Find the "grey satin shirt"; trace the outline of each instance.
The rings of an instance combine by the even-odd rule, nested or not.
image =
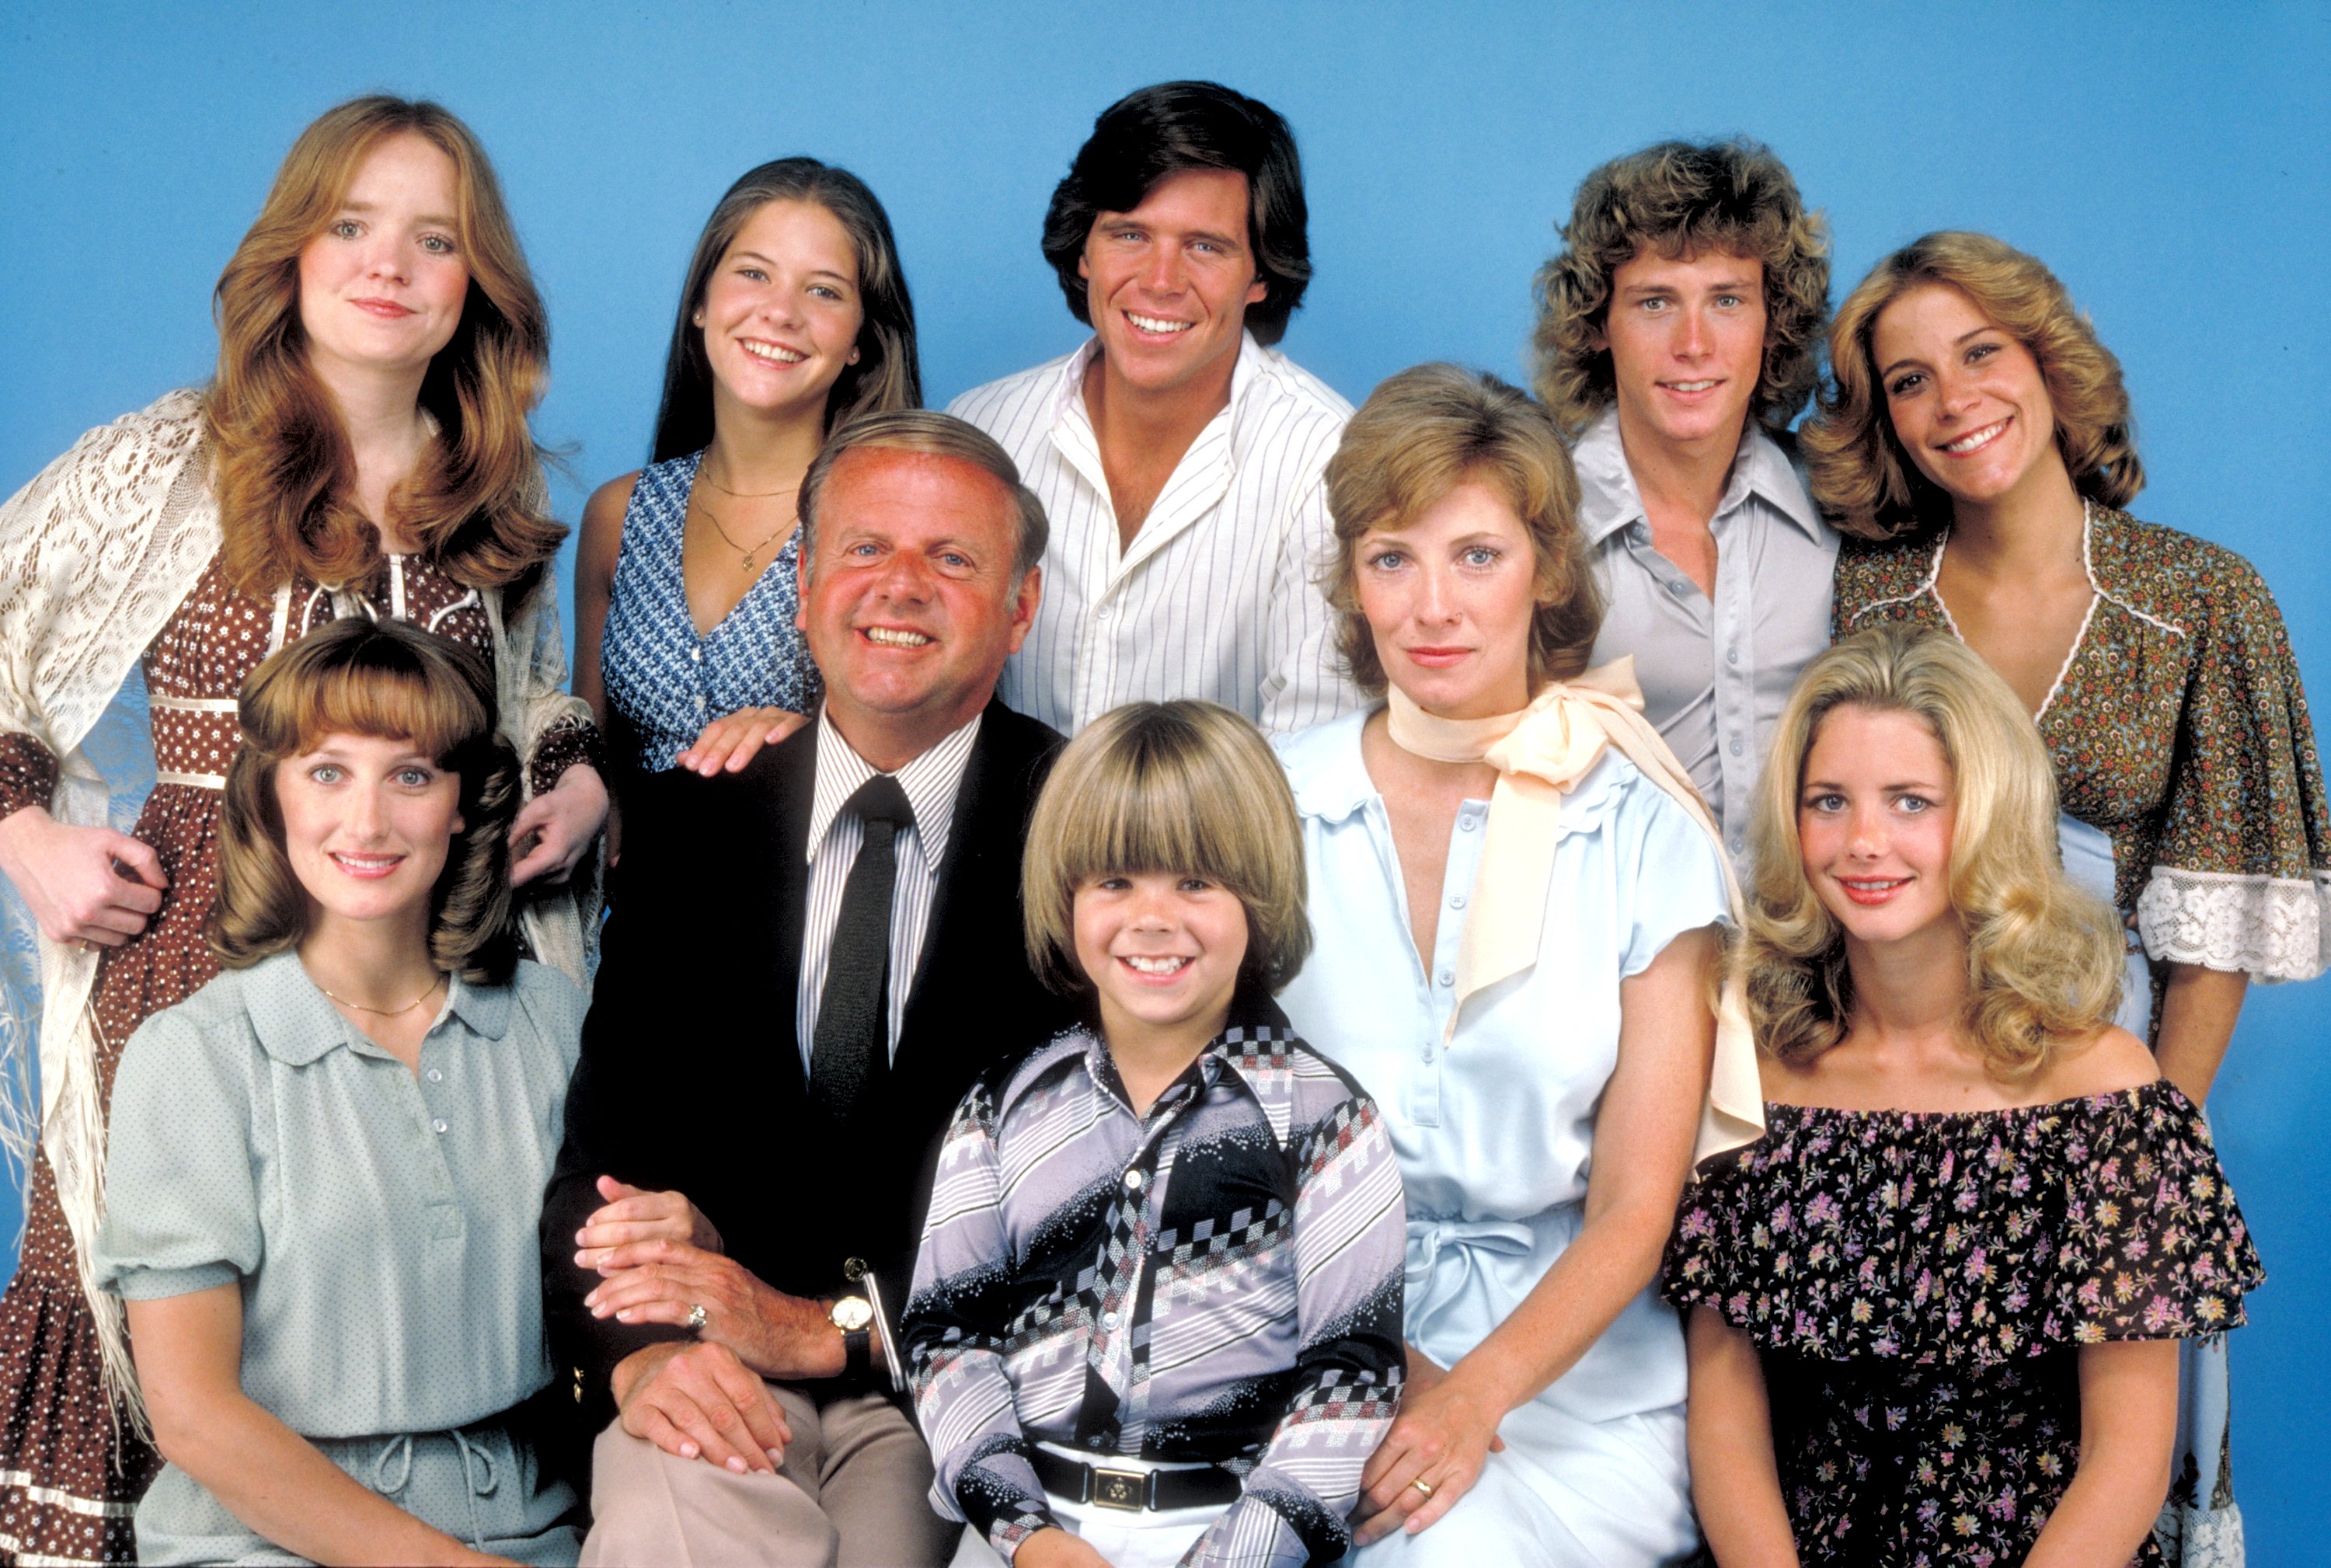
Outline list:
[[[1710,527],[1718,551],[1712,601],[1684,571],[1654,549],[1641,496],[1625,458],[1614,407],[1583,432],[1572,451],[1581,485],[1580,521],[1608,608],[1592,658],[1598,665],[1632,653],[1650,717],[1687,770],[1717,819],[1736,870],[1746,876],[1755,788],[1780,712],[1803,665],[1828,645],[1838,535],[1822,521],[1790,452],[1752,421]]]

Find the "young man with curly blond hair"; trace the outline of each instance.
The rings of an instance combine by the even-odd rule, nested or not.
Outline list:
[[[1646,709],[1716,814],[1735,865],[1745,869],[1753,788],[1778,714],[1803,665],[1827,644],[1837,537],[1811,502],[1787,426],[1812,394],[1828,304],[1826,227],[1804,206],[1786,166],[1759,144],[1736,140],[1707,144],[1664,142],[1603,165],[1581,183],[1561,250],[1538,272],[1536,389],[1570,440],[1583,493],[1579,516],[1608,606],[1594,662],[1633,655]]]

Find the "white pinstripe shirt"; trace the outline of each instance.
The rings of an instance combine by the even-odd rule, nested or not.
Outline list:
[[[1242,713],[1268,733],[1290,732],[1337,717],[1360,702],[1332,653],[1333,616],[1318,585],[1333,539],[1322,475],[1352,409],[1327,385],[1245,335],[1227,404],[1190,444],[1130,544],[1123,547],[1082,386],[1098,338],[1070,356],[963,394],[948,410],[990,433],[1009,451],[1051,519],[1041,605],[1027,641],[1007,665],[997,691],[1006,705],[1069,734],[1127,700],[1203,697]]]
[[[890,1051],[895,1053],[948,841],[959,786],[981,726],[977,717],[895,772],[916,823],[897,832],[888,989]],[[815,1023],[846,881],[864,840],[861,822],[842,808],[852,794],[876,774],[825,717],[822,706],[818,716],[813,808],[807,843],[810,867],[796,1005],[797,1039],[805,1076],[810,1069]]]

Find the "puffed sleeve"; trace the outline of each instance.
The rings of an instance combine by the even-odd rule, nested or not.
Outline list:
[[[1679,935],[1727,920],[1729,907],[1724,863],[1717,844],[1684,807],[1640,773],[1628,782],[1632,799],[1614,814],[1613,848],[1623,915],[1620,974],[1626,978],[1641,974]]]
[[[2264,1272],[2200,1111],[2166,1082],[2125,1095],[2088,1136],[2079,1190],[2068,1206],[2063,1239],[2057,1251],[2046,1336],[2077,1343],[2199,1336],[2237,1327],[2246,1320],[2241,1297],[2264,1282]]]
[[[237,1280],[258,1270],[263,1251],[253,1149],[249,1060],[259,1049],[246,1038],[224,1038],[205,1029],[185,1005],[157,1013],[138,1029],[124,1049],[110,1109],[106,1213],[93,1251],[94,1272],[100,1287],[128,1299],[153,1299],[190,1294]]]
[[[2265,981],[2311,979],[2331,963],[2331,819],[2314,731],[2285,625],[2268,587],[2250,564],[2229,552],[2212,550],[2200,567],[2216,577],[2207,596],[2207,613],[2189,629],[2198,641],[2156,860],[2136,905],[2140,932],[2153,958],[2249,974]]]
[[[47,806],[52,801],[58,777],[58,763],[53,752],[33,736],[20,733],[0,733],[0,819],[31,805]]]

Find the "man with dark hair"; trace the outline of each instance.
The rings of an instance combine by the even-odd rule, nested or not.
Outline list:
[[[1044,599],[1025,645],[1006,668],[999,693],[1013,707],[1067,732],[1127,700],[1204,698],[1234,708],[1272,733],[1332,718],[1358,700],[1332,654],[1333,617],[1315,580],[1331,537],[1321,474],[1351,409],[1338,394],[1274,350],[1311,277],[1300,167],[1291,131],[1270,107],[1211,82],[1175,81],[1141,89],[1105,110],[1051,198],[1042,241],[1071,311],[1095,336],[1074,354],[964,394],[949,410],[994,435],[1011,453],[1052,521]]]
[[[622,896],[610,920],[542,1224],[549,1326],[561,1381],[596,1436],[585,1563],[855,1563],[937,1568],[957,1532],[930,1510],[931,1458],[905,1403],[895,1343],[941,1139],[961,1095],[989,1064],[1073,1021],[1070,1008],[1034,979],[1023,940],[1018,876],[1030,813],[1061,737],[992,699],[996,678],[1039,603],[1046,518],[1000,447],[975,429],[936,412],[897,410],[838,425],[802,484],[801,626],[827,691],[812,721],[736,773],[648,774],[627,823]]]
[[[1594,661],[1633,656],[1646,709],[1718,820],[1726,849],[1745,874],[1755,784],[1778,715],[1803,663],[1827,645],[1837,536],[1821,518],[1809,496],[1787,428],[1813,390],[1828,300],[1827,237],[1779,158],[1754,142],[1661,143],[1600,166],[1580,185],[1561,251],[1539,271],[1536,389],[1572,442],[1581,489],[1579,518],[1608,605]]]

